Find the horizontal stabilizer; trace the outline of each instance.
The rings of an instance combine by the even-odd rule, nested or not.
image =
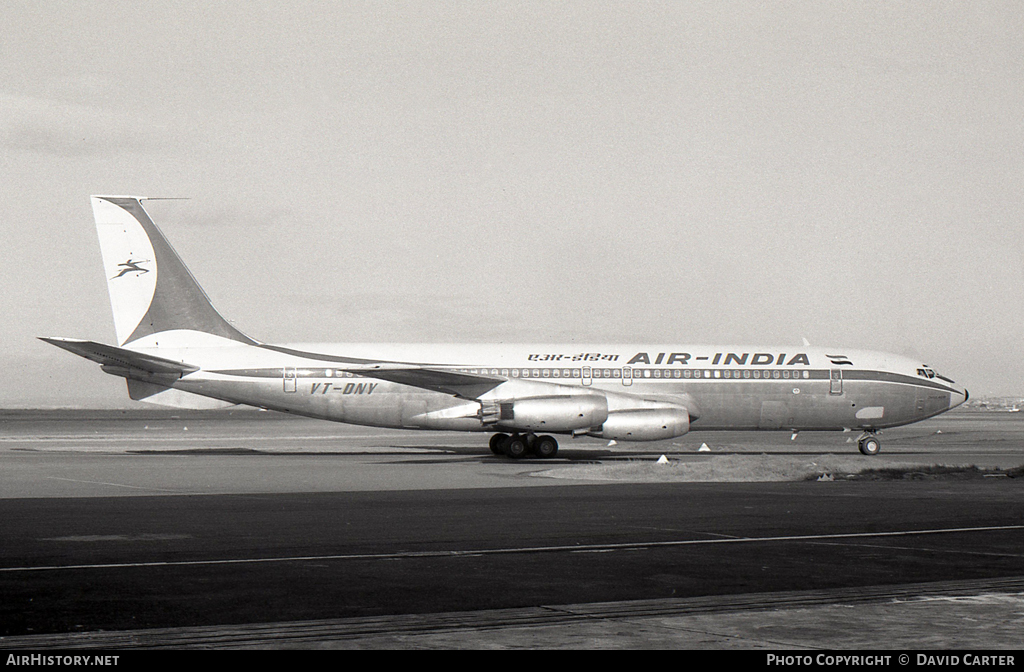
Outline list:
[[[127,377],[150,378],[156,376],[176,379],[198,370],[199,367],[126,349],[85,340],[39,337],[44,341],[100,364],[106,372]]]

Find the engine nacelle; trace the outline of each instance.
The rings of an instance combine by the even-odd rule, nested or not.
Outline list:
[[[572,395],[568,396],[534,397],[498,402],[500,411],[497,426],[503,429],[523,431],[568,432],[601,426],[608,417],[608,401],[603,395]]]
[[[609,414],[599,431],[588,432],[589,436],[606,439],[633,441],[653,441],[675,438],[688,432],[690,419],[689,413],[685,408],[673,407],[655,408],[616,411]]]

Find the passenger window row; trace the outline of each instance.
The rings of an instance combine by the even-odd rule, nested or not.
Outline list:
[[[720,378],[731,379],[789,379],[810,378],[810,372],[806,370],[774,369],[644,369],[595,368],[581,368],[489,369],[485,368],[457,369],[462,373],[489,375],[516,378],[531,378],[578,379],[582,378],[611,379],[631,378],[636,379],[702,379]]]

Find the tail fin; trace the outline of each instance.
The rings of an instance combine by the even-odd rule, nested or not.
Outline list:
[[[119,346],[149,335],[179,329],[198,331],[250,344],[256,343],[231,325],[217,312],[200,286],[146,212],[141,202],[145,198],[126,196],[91,196]]]

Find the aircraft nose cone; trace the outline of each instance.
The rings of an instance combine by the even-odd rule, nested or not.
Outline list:
[[[961,405],[967,401],[969,397],[969,393],[966,388],[956,393],[950,395],[950,409],[954,408]]]

